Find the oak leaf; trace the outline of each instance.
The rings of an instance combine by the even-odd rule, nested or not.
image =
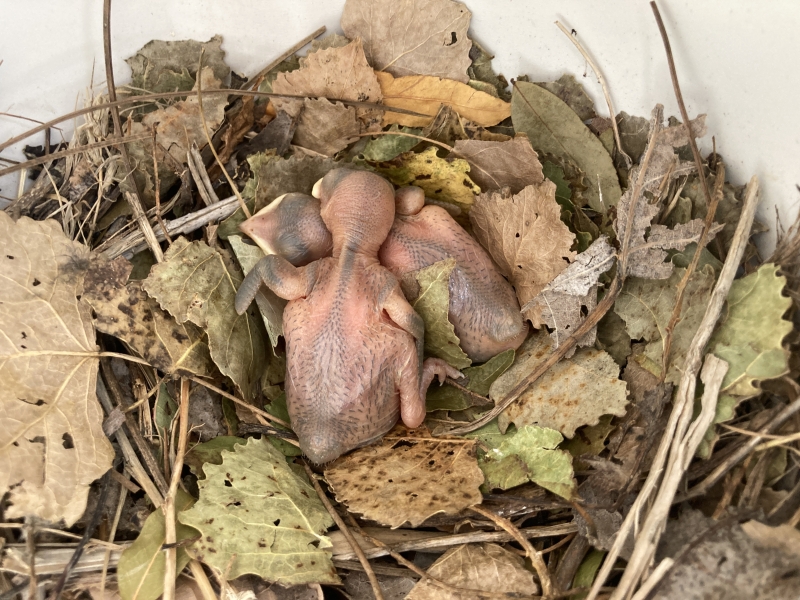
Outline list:
[[[247,312],[239,316],[234,309],[234,298],[243,278],[218,252],[202,242],[189,242],[182,236],[172,244],[165,254],[164,261],[154,266],[143,284],[144,290],[181,323],[189,321],[206,330],[211,357],[222,373],[231,378],[246,398],[253,398],[257,383],[264,371],[266,354],[263,331],[254,317]]]
[[[441,437],[431,438],[424,427],[411,432],[399,425],[377,444],[359,449],[335,462],[325,470],[325,477],[340,502],[345,502],[351,511],[361,514],[366,518],[396,528],[407,522],[416,527],[436,513],[455,514],[467,507],[481,502],[482,498],[478,488],[484,479],[475,459],[475,442],[461,438],[451,439]]]
[[[495,191],[508,187],[512,193],[516,194],[529,185],[541,183],[544,179],[538,156],[526,138],[521,136],[504,142],[499,142],[472,140],[457,140],[450,156],[466,159],[470,166],[470,176],[484,192]]]
[[[543,183],[526,187],[518,194],[512,196],[504,192],[492,192],[480,194],[469,215],[475,237],[489,253],[503,275],[507,277],[514,287],[521,305],[525,305],[543,290],[545,286],[567,267],[569,262],[575,255],[570,249],[575,236],[561,220],[561,209],[555,199],[556,185],[546,179]]]
[[[428,569],[427,574],[433,578],[455,587],[501,594],[517,595],[521,597],[532,597],[539,593],[538,587],[534,581],[532,573],[526,569],[523,558],[496,544],[488,543],[467,544],[450,549],[443,555]],[[407,600],[471,600],[476,596],[443,589],[425,580],[421,580],[406,597]]]
[[[464,83],[450,79],[444,79],[433,76],[418,75],[395,78],[390,73],[376,72],[383,97],[383,103],[387,106],[409,110],[428,116],[422,117],[387,111],[383,115],[383,126],[394,123],[411,127],[425,127],[435,118],[443,105],[449,106],[465,119],[482,126],[494,126],[511,115],[511,105],[504,101],[487,93],[476,90]]]
[[[294,473],[281,453],[263,439],[250,438],[245,445],[236,445],[233,451],[222,450],[222,465],[207,463],[203,467],[206,477],[198,482],[200,493],[197,503],[190,509],[179,513],[179,521],[197,529],[203,534],[193,547],[198,559],[214,567],[231,580],[245,574],[253,574],[285,586],[307,583],[340,583],[326,549],[331,547],[331,541],[322,534],[334,524],[311,485]]]
[[[166,373],[207,376],[215,372],[209,352],[207,339],[202,329],[190,322],[179,323],[168,313],[160,308],[157,302],[146,294],[138,280],[126,284],[132,265],[121,257],[111,262],[96,263],[91,266],[84,283],[83,299],[91,305],[97,317],[95,325],[98,330],[123,340],[152,366]]]
[[[361,38],[364,42],[364,49],[370,63],[376,70],[388,72],[397,77],[408,75],[433,75],[466,83],[468,79],[466,72],[471,62],[469,52],[472,45],[467,35],[471,14],[464,4],[449,0],[379,0],[347,0],[342,13],[341,26],[346,36],[352,39]]]
[[[562,360],[552,367],[523,393],[518,400],[498,416],[498,426],[503,433],[512,421],[518,428],[524,425],[537,425],[557,430],[568,438],[572,438],[580,426],[597,424],[601,416],[607,414],[622,416],[628,403],[625,382],[619,380],[619,367],[609,354],[598,350],[585,348],[577,351],[572,358]],[[489,397],[496,401],[502,398],[551,354],[553,350],[553,342],[545,332],[539,332],[527,340],[519,350],[514,365],[492,384]]]
[[[115,453],[102,430],[103,412],[96,398],[98,352],[89,304],[79,300],[88,263],[88,252],[85,247],[68,239],[55,220],[35,221],[23,216],[15,223],[7,213],[0,211],[0,264],[4,279],[0,289],[0,463],[0,496],[6,495],[5,517],[13,519],[31,516],[53,522],[64,521],[69,528],[84,514],[90,484],[110,468]]]

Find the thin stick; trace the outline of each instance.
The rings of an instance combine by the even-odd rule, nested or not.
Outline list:
[[[306,462],[303,462],[304,469],[319,498],[334,521],[352,548],[369,579],[376,600],[384,600],[383,594],[375,574],[361,547],[357,542],[341,517],[331,504],[317,480],[315,475]]]
[[[237,186],[229,175],[216,150],[211,139],[206,120],[203,107],[202,86],[201,79],[202,81],[202,60],[204,51],[201,49],[196,82],[196,89],[200,115],[204,133],[209,147],[217,163],[235,195],[244,214],[249,219],[251,214],[240,193]]]
[[[534,549],[528,539],[521,535],[518,529],[509,520],[494,513],[480,506],[476,505],[470,507],[470,510],[479,514],[490,520],[513,536],[516,541],[521,544],[538,575],[544,596],[549,596],[554,592],[549,571],[540,553]]]
[[[259,84],[260,80],[268,74],[272,70],[285,60],[300,50],[309,43],[326,32],[326,26],[322,26],[311,34],[302,39],[270,63],[249,80],[244,87],[247,89],[251,89]]]
[[[25,517],[26,544],[28,555],[29,565],[28,597],[31,599],[37,599],[38,580],[35,566],[36,552],[36,543],[35,539],[36,533],[35,521],[33,517]]]
[[[663,348],[660,383],[664,383],[669,365],[669,356],[671,348],[674,329],[680,317],[684,295],[689,281],[696,269],[703,249],[709,240],[709,235],[718,205],[722,197],[725,172],[724,165],[720,160],[717,165],[714,195],[712,200],[708,206],[702,232],[697,244],[693,257],[678,285],[674,307],[663,336]]]
[[[108,537],[108,542],[113,543],[124,506],[128,491],[125,485],[120,485],[120,493],[114,517]],[[111,553],[111,549],[107,546],[104,558],[100,586],[100,598],[106,597],[104,595],[108,569]],[[120,474],[116,471],[112,469],[112,478],[114,473]],[[121,475],[119,477],[125,477]]]
[[[97,149],[118,145],[122,145],[129,142],[144,140],[149,138],[151,134],[145,133],[129,136],[122,140],[116,137],[106,140],[74,147],[64,150],[18,163],[11,167],[0,169],[0,176],[2,176],[35,166],[39,165],[70,156]]]
[[[153,129],[152,144],[152,155],[154,175],[155,214],[156,219],[160,226],[165,233],[166,239],[169,245],[172,245],[172,240],[166,232],[165,226],[162,218],[161,211],[160,188],[160,180],[158,172],[158,165],[156,153],[156,133]]]
[[[703,351],[721,311],[745,248],[758,202],[758,179],[754,176],[748,184],[740,218],[731,245],[731,250],[726,259],[702,320],[687,352],[682,375],[673,410],[647,478],[619,531],[617,539],[605,559],[586,600],[595,600],[601,587],[606,581],[627,537],[639,515],[654,492],[664,471],[664,466],[672,445],[673,437],[680,427],[685,431],[691,418],[695,386]],[[623,574],[624,587],[621,581],[619,591],[632,589],[631,581],[638,580],[640,573],[632,558],[629,563],[630,571]],[[677,483],[676,488],[662,491],[656,499],[660,506],[664,494],[670,506],[677,490]],[[648,535],[657,538],[657,531],[648,531]],[[638,561],[644,551],[639,550]],[[653,522],[648,518],[648,522],[651,526]],[[615,598],[621,597],[615,593]]]
[[[492,401],[487,397],[481,395],[456,382],[456,381],[449,377],[445,378],[445,384],[454,387],[477,402],[477,405],[484,406],[492,404]]]
[[[162,506],[162,510],[165,516],[165,544],[166,548],[165,557],[164,588],[163,596],[164,600],[175,600],[175,584],[177,576],[176,567],[177,549],[175,499],[182,472],[188,437],[189,403],[189,381],[182,377],[180,391],[179,434],[178,447],[172,469],[170,485]]]
[[[600,84],[610,113],[610,118],[617,148],[619,152],[625,160],[628,169],[630,169],[633,163],[632,159],[623,149],[616,119],[616,112],[612,102],[608,86],[599,68],[585,49],[564,25],[557,21],[555,23],[558,27],[576,47],[592,69]]]

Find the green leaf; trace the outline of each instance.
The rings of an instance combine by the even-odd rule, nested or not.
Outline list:
[[[459,369],[468,367],[472,362],[460,347],[460,341],[456,335],[453,326],[448,320],[449,304],[449,281],[450,275],[456,264],[456,260],[451,258],[433,264],[416,272],[415,276],[420,286],[419,296],[411,303],[413,307],[422,318],[425,324],[425,351],[434,356],[445,360],[454,367]]]
[[[586,556],[579,567],[574,577],[572,585],[573,588],[590,587],[593,583],[596,575],[607,552],[593,548]],[[576,595],[572,597],[576,600],[581,600],[589,594],[585,593],[580,595]]]
[[[499,448],[493,450],[479,460],[479,464],[486,478],[485,486],[490,489],[508,489],[529,480],[567,499],[571,499],[576,493],[576,483],[573,476],[572,457],[568,452],[556,449],[563,440],[563,436],[557,431],[536,426],[524,426],[501,443]]]
[[[373,139],[369,140],[362,154],[365,160],[375,162],[389,161],[395,158],[402,153],[409,151],[422,141],[417,138],[401,135],[390,135],[380,135]],[[392,132],[401,132],[421,136],[422,129],[406,127],[400,127],[395,124],[390,127],[387,131]]]
[[[282,392],[279,396],[264,406],[264,410],[270,414],[281,419],[290,424],[290,419],[287,406],[285,392]],[[298,447],[276,436],[268,436],[267,438],[273,446],[281,452],[284,456],[289,457],[301,456],[302,452]],[[275,423],[271,424],[278,429],[284,430],[285,428]]]
[[[491,449],[498,449],[504,441],[516,434],[516,430],[513,425],[507,429],[506,433],[501,433],[496,418],[485,425],[471,432],[464,434],[464,437],[478,440]]]
[[[236,445],[245,445],[246,439],[234,436],[218,436],[210,441],[198,444],[190,449],[186,454],[184,461],[194,475],[201,479],[205,476],[203,471],[203,467],[206,463],[216,465],[222,464],[222,451],[233,451]]]
[[[462,372],[464,376],[469,378],[466,388],[482,396],[487,395],[493,381],[509,368],[513,362],[515,354],[511,349],[499,354],[480,366],[464,368]],[[429,412],[437,410],[451,410],[455,411],[464,410],[476,404],[470,396],[451,386],[432,386],[427,393],[426,402],[426,410]]]
[[[119,590],[122,600],[154,600],[163,594],[165,569],[165,556],[162,547],[166,541],[165,517],[161,509],[156,509],[147,518],[137,539],[123,551],[117,566],[117,575]],[[191,507],[195,502],[193,498],[178,488],[175,501],[176,514]],[[199,532],[192,527],[176,522],[176,540],[179,542],[199,536]],[[180,573],[190,560],[184,548],[178,546],[176,553],[176,573]]]
[[[572,160],[586,175],[587,189],[585,193],[590,206],[598,212],[605,213],[610,206],[616,205],[622,195],[617,174],[611,158],[600,141],[583,123],[576,113],[565,103],[553,94],[533,83],[518,82],[514,88],[511,105],[512,120],[515,131],[526,133],[534,148],[541,153],[549,153]]]
[[[193,547],[198,559],[216,568],[231,580],[245,574],[253,574],[284,586],[312,583],[340,584],[332,563],[330,553],[325,551],[333,543],[322,533],[334,523],[311,486],[295,475],[280,452],[265,441],[250,438],[245,446],[237,445],[233,452],[222,451],[222,465],[205,464],[206,479],[199,481],[200,498],[192,508],[179,514],[179,520],[200,530],[202,537]]]

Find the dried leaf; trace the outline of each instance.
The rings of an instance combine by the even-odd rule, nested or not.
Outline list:
[[[600,276],[615,264],[615,252],[608,242],[606,236],[601,236],[585,251],[579,254],[576,259],[523,308],[530,316],[535,327],[545,324],[552,329],[551,337],[557,346],[565,340],[584,320],[584,314],[588,314],[596,305],[597,293],[597,283]],[[590,346],[594,344],[596,335],[596,327],[579,339],[578,346]],[[567,354],[568,358],[574,351]],[[588,313],[583,313],[584,307]]]
[[[123,551],[117,566],[117,578],[121,600],[155,600],[163,594],[164,587],[166,556],[162,549],[166,541],[166,526],[164,513],[160,510],[154,510],[146,520],[136,540]],[[196,537],[199,533],[195,528],[179,523],[175,523],[176,542],[181,542]],[[189,495],[178,488],[175,499],[176,513],[190,508],[196,501]],[[176,573],[179,575],[190,559],[184,547],[179,544],[176,553]]]
[[[427,354],[446,360],[452,366],[459,369],[467,367],[471,364],[471,360],[460,347],[460,339],[456,336],[453,325],[448,321],[449,305],[449,285],[450,275],[456,264],[455,259],[451,258],[433,264],[414,273],[416,279],[420,287],[418,295],[413,299],[409,299],[414,310],[421,316],[425,324],[425,350]]]
[[[417,429],[411,437],[403,427],[397,427],[377,444],[359,449],[333,463],[325,472],[325,477],[339,501],[347,504],[350,511],[364,515],[364,517],[395,528],[409,522],[411,527],[417,527],[429,517],[437,513],[454,514],[467,507],[481,502],[482,498],[478,488],[484,479],[475,459],[475,443],[463,439],[431,438],[425,428]]]
[[[645,351],[635,357],[636,362],[657,376],[661,376],[664,336],[676,304],[677,287],[685,273],[685,269],[675,269],[668,279],[659,280],[628,278],[615,303],[614,311],[625,321],[628,334],[633,339],[647,341]],[[693,272],[685,290],[680,315],[673,331],[668,372],[665,380],[676,384],[680,379],[687,351],[706,310],[715,279],[713,269],[706,267]]]
[[[224,375],[229,376],[247,399],[254,397],[258,381],[266,366],[266,351],[263,338],[263,331],[249,312],[239,316],[234,309],[234,298],[242,279],[241,275],[232,269],[218,252],[202,242],[189,242],[182,236],[172,244],[165,254],[165,261],[155,266],[143,284],[144,290],[181,323],[188,321],[206,329],[211,357]]]
[[[215,372],[204,332],[191,322],[179,323],[169,314],[161,309],[156,301],[149,297],[137,281],[126,284],[132,265],[121,257],[112,262],[95,263],[91,266],[84,283],[83,299],[91,305],[97,317],[95,324],[98,330],[123,340],[154,367],[166,373],[208,376]]]
[[[556,96],[535,84],[526,82],[517,82],[512,96],[511,113],[515,131],[527,134],[534,149],[540,153],[548,153],[573,161],[586,175],[586,196],[590,207],[599,213],[604,213],[619,201],[621,194],[617,173],[610,156],[598,138],[594,136],[570,107]]]
[[[308,54],[299,70],[278,74],[272,85],[272,89],[275,93],[365,102],[380,103],[382,98],[381,89],[375,74],[367,61],[361,39],[357,39],[344,47],[332,47]],[[373,108],[358,108],[356,111],[365,131],[377,129],[381,111]],[[303,101],[275,98],[271,100],[278,110],[284,110],[293,117],[299,114]]]
[[[216,35],[206,42],[191,40],[168,41],[158,40],[150,41],[133,56],[124,61],[131,67],[131,90],[135,93],[155,93],[193,90],[201,52],[203,56],[203,66],[210,68],[218,82],[229,82],[231,69],[224,61],[225,52],[220,48],[223,41],[222,36]]]
[[[300,114],[293,142],[299,146],[327,156],[332,156],[357,139],[360,129],[356,116],[356,108],[344,106],[340,103],[332,103],[323,98],[304,100],[304,108]]]
[[[339,584],[339,579],[332,564],[330,554],[323,549],[332,547],[330,540],[322,534],[333,522],[311,486],[293,472],[282,455],[265,440],[250,438],[245,445],[237,445],[233,452],[222,451],[222,465],[205,464],[206,479],[198,481],[201,496],[192,508],[179,514],[179,521],[200,530],[203,537],[192,546],[198,559],[214,567],[231,580],[248,573],[285,586],[312,583]]]
[[[576,255],[569,250],[575,237],[560,219],[561,210],[554,197],[556,185],[545,180],[542,184],[525,187],[519,194],[510,197],[504,193],[492,192],[479,195],[470,215],[475,237],[487,250],[503,275],[507,277],[515,288],[520,304],[524,305],[542,291],[546,285],[568,266],[568,261]]]
[[[478,463],[486,476],[486,489],[507,489],[531,481],[569,500],[575,496],[576,485],[573,475],[572,456],[567,452],[555,448],[564,440],[560,433],[552,429],[526,425],[514,433],[507,434],[499,447],[486,454]]]
[[[279,297],[271,290],[262,285],[255,299],[273,349],[278,345],[279,337],[283,335],[282,322],[283,312],[287,301]],[[244,243],[242,236],[236,235],[230,235],[228,240],[235,255],[244,273],[248,273],[265,254],[258,246]]]
[[[483,396],[488,395],[491,384],[504,372],[510,367],[513,362],[515,354],[514,350],[508,350],[492,358],[482,365],[475,367],[469,367],[462,370],[463,375],[469,380],[466,386],[469,390]],[[426,411],[431,412],[437,410],[451,410],[455,411],[464,410],[475,405],[475,399],[450,385],[432,386],[427,393],[426,402]]]
[[[469,53],[472,63],[467,72],[470,79],[470,85],[474,87],[477,82],[494,88],[494,93],[488,89],[481,89],[497,96],[506,101],[510,101],[511,93],[507,90],[508,82],[504,76],[495,74],[491,61],[495,57],[490,54],[477,42],[473,40]],[[484,86],[482,86],[475,89],[480,89]]]
[[[515,594],[521,597],[531,597],[539,593],[538,587],[534,581],[532,573],[526,569],[523,558],[495,544],[489,543],[467,544],[450,549],[435,562],[427,571],[428,575],[444,583],[460,588],[497,593]],[[443,589],[425,580],[418,582],[408,595],[406,600],[471,600],[476,596]]]
[[[558,80],[551,82],[537,82],[536,84],[554,95],[571,108],[578,116],[581,121],[585,122],[593,119],[596,115],[593,102],[586,92],[584,88],[572,74],[564,74]]]
[[[484,92],[476,90],[464,83],[451,79],[442,79],[438,77],[421,75],[395,78],[387,72],[376,72],[383,97],[383,103],[387,106],[409,110],[429,116],[420,117],[388,111],[384,112],[383,125],[395,123],[412,127],[425,127],[437,115],[443,105],[450,106],[463,118],[483,126],[494,126],[511,115],[511,104]]]
[[[564,442],[561,446],[562,449],[567,451],[573,456],[575,469],[584,470],[588,469],[588,465],[579,460],[581,456],[585,455],[598,456],[606,447],[606,441],[611,432],[617,427],[612,422],[614,415],[603,415],[596,425],[582,427],[577,430],[575,436],[571,439]]]
[[[603,414],[624,415],[627,402],[626,383],[619,380],[619,367],[607,353],[593,349],[580,349],[571,359],[564,359],[552,367],[521,395],[519,399],[498,416],[499,429],[504,432],[512,421],[518,428],[524,425],[539,425],[560,431],[565,437],[572,438],[577,428],[586,425],[596,425]],[[527,340],[519,350],[514,365],[492,384],[489,396],[496,401],[503,398],[510,390],[549,356],[553,350],[552,341],[545,332],[540,332]]]
[[[474,195],[480,193],[480,188],[472,182],[468,175],[469,164],[464,159],[446,159],[438,157],[434,147],[430,147],[419,153],[409,152],[402,154],[392,161],[376,165],[375,169],[397,186],[414,185],[421,187],[425,192],[426,197],[455,205],[467,212],[474,204]]]
[[[261,131],[246,144],[239,146],[236,156],[241,160],[247,159],[249,161],[255,154],[274,149],[274,156],[281,156],[288,152],[297,124],[285,111],[280,111]]]
[[[320,50],[324,50],[330,48],[340,48],[346,46],[351,43],[351,40],[344,36],[333,33],[320,38],[313,39],[307,54],[309,55]],[[299,58],[299,66],[302,67],[306,65],[307,60],[307,56]]]
[[[544,179],[542,168],[537,156],[526,137],[518,137],[505,142],[480,141],[476,140],[460,140],[455,142],[454,150],[449,156],[466,159],[470,166],[470,176],[484,192],[500,190],[505,187],[510,188],[511,193],[516,194],[529,185],[542,183]]]
[[[395,158],[399,155],[412,149],[421,142],[419,139],[413,137],[401,135],[381,135],[369,140],[362,154],[363,158],[368,161],[375,162],[389,161]],[[387,131],[392,132],[402,132],[420,136],[423,130],[392,125]]]
[[[114,452],[102,430],[103,412],[96,399],[97,351],[90,307],[79,299],[88,262],[88,252],[85,247],[68,239],[55,220],[35,221],[23,216],[15,223],[7,213],[0,211],[0,259],[4,281],[0,288],[0,451],[0,495],[5,495],[4,515],[8,520],[31,516],[53,522],[63,520],[69,528],[84,514],[90,484],[111,467]]]
[[[471,14],[464,4],[448,0],[416,0],[406,1],[400,5],[390,0],[347,0],[342,13],[341,26],[346,36],[351,39],[360,38],[364,40],[364,50],[370,63],[376,70],[387,71],[397,77],[408,75],[429,75],[468,82],[466,72],[470,62],[469,54],[471,43],[467,36]]]
[[[222,450],[233,452],[236,445],[242,445],[246,444],[247,440],[239,437],[221,435],[210,440],[196,445],[186,452],[184,462],[198,479],[202,479],[206,476],[203,470],[203,466],[207,463],[219,466],[223,461]]]
[[[616,120],[623,150],[628,154],[635,164],[638,164],[646,148],[650,129],[649,122],[646,118],[640,117],[632,116],[623,111],[616,116]]]

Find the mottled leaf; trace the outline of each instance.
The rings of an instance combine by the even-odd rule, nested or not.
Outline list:
[[[238,315],[234,308],[234,298],[243,277],[229,265],[219,253],[202,242],[189,242],[184,238],[176,239],[165,254],[165,261],[153,267],[150,274],[143,284],[143,288],[166,310],[180,322],[189,321],[207,330],[209,347],[212,358],[223,374],[231,378],[246,398],[253,398],[257,383],[266,365],[266,349],[264,345],[263,330],[249,313]]]
[[[539,425],[560,431],[565,437],[572,438],[577,428],[586,425],[596,425],[603,414],[624,415],[627,402],[626,383],[619,380],[619,368],[610,355],[602,351],[586,348],[577,351],[572,358],[560,360],[522,394],[518,400],[507,408],[498,418],[499,429],[504,432],[512,421],[519,428],[524,425]],[[540,332],[527,340],[519,350],[514,365],[491,385],[490,396],[495,401],[502,398],[553,352],[553,344],[546,332]]]
[[[423,75],[394,78],[390,73],[376,72],[385,104],[391,107],[409,110],[428,116],[420,117],[388,111],[384,112],[383,125],[395,123],[412,127],[425,127],[436,116],[443,105],[450,106],[463,118],[483,126],[494,126],[511,115],[511,105],[503,100],[484,92],[476,90],[468,85],[455,80]]]
[[[0,212],[0,268],[4,277],[0,290],[0,466],[0,496],[4,496],[6,520],[32,516],[51,522],[64,521],[69,528],[84,514],[90,484],[111,467],[114,451],[102,430],[103,412],[96,398],[98,358],[90,305],[79,300],[88,263],[88,251],[84,246],[67,238],[55,220],[35,221],[23,216],[15,223],[6,212]]]
[[[356,117],[356,110],[352,107],[347,107],[339,103],[332,103],[323,98],[304,100],[303,109],[299,117],[293,141],[296,145],[313,151],[326,156],[332,156],[354,141],[359,139],[360,126]]]
[[[515,131],[527,134],[535,150],[571,160],[586,174],[586,195],[589,205],[596,211],[604,213],[619,201],[621,194],[617,173],[610,156],[597,137],[593,135],[573,110],[555,95],[533,83],[519,82],[514,87],[511,105],[512,120]]]
[[[484,479],[475,459],[475,444],[464,439],[432,438],[425,428],[419,428],[412,433],[398,426],[377,444],[360,449],[335,461],[325,472],[325,477],[340,502],[345,502],[351,512],[362,514],[366,518],[396,528],[408,521],[412,527],[417,527],[429,517],[437,513],[454,514],[469,506],[480,503],[482,498],[478,488]]]
[[[376,70],[388,72],[396,76],[413,75],[432,75],[456,80],[466,83],[468,79],[466,72],[470,62],[469,54],[471,43],[467,36],[471,14],[464,4],[450,0],[403,0],[400,4],[391,0],[347,0],[342,13],[341,26],[346,36],[351,39],[360,38],[364,41],[364,49],[370,63]]]
[[[236,445],[233,452],[222,450],[222,465],[205,464],[206,479],[198,481],[201,497],[191,509],[180,513],[178,520],[199,530],[203,537],[192,547],[198,559],[214,567],[231,580],[245,574],[254,574],[266,580],[286,586],[307,583],[340,583],[326,549],[331,547],[331,541],[322,534],[333,522],[312,487],[293,472],[282,455],[266,441],[250,438],[245,445]]]
[[[457,140],[450,156],[464,159],[470,164],[470,176],[484,192],[500,190],[505,187],[510,188],[511,193],[516,194],[529,185],[541,183],[544,179],[542,168],[537,155],[526,138],[521,136],[504,142],[469,140]]]

